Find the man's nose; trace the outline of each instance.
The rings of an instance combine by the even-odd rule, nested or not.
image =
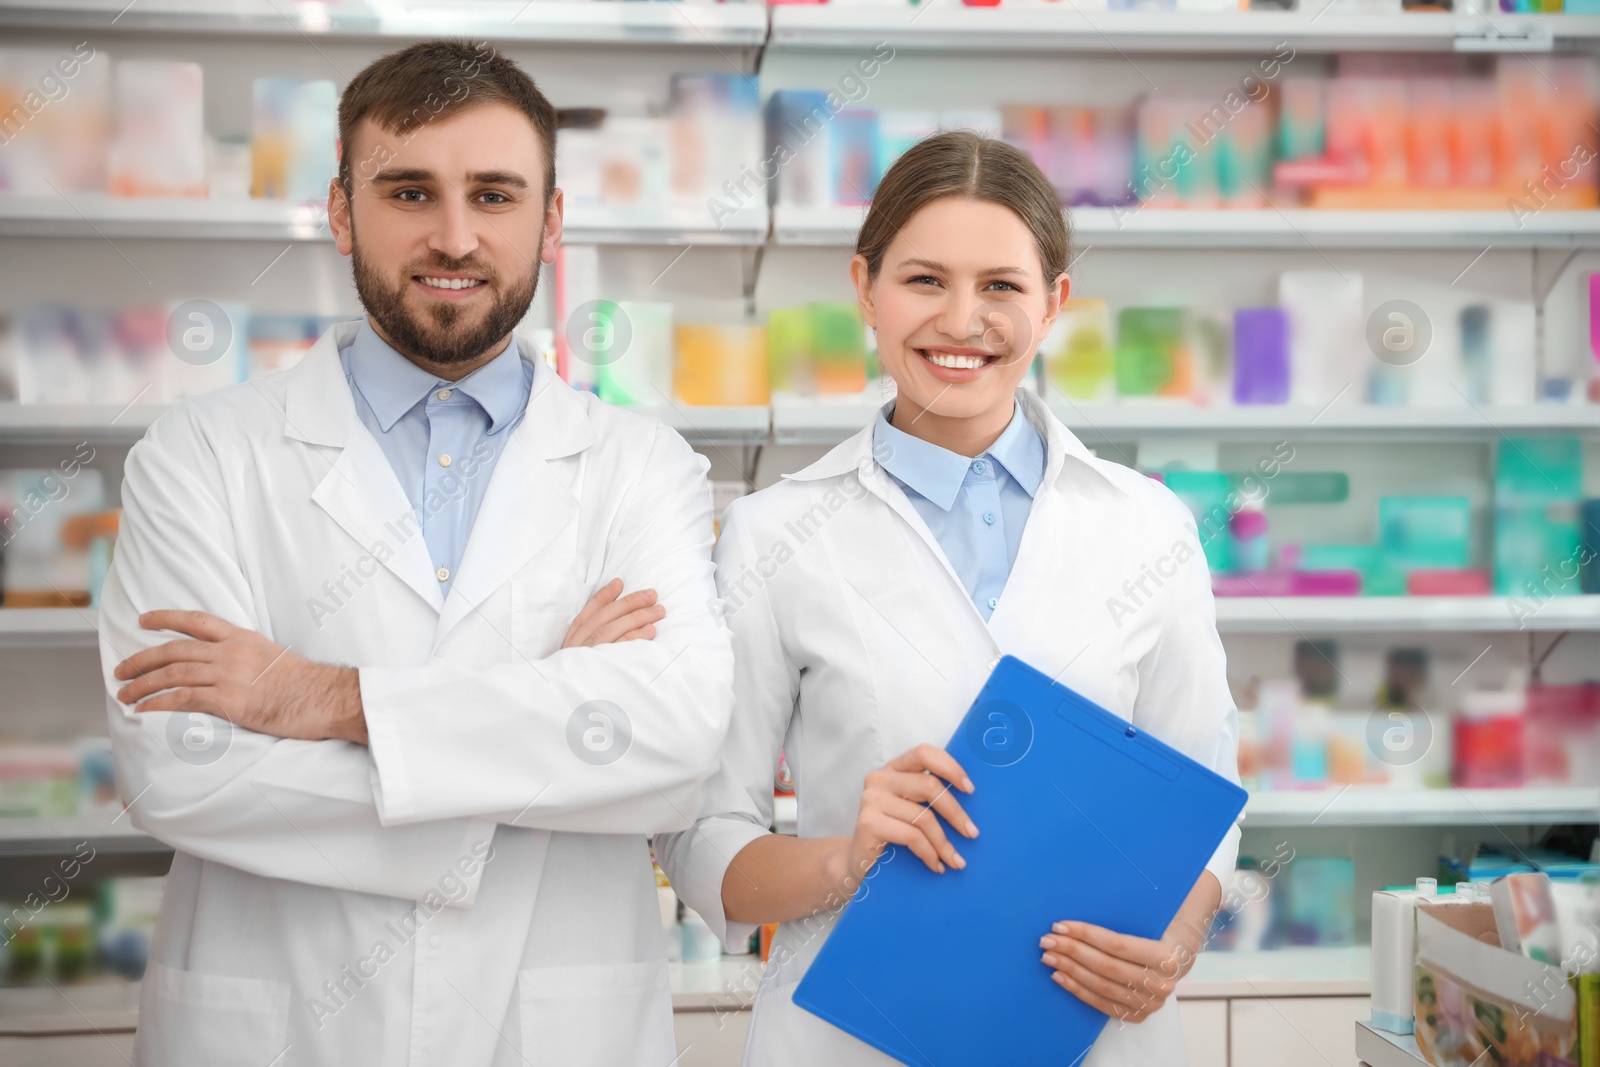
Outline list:
[[[479,243],[476,227],[477,216],[462,197],[447,194],[442,200],[440,211],[436,214],[437,225],[430,237],[429,248],[453,259],[464,258],[476,250]]]

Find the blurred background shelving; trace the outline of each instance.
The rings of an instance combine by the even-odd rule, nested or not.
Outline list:
[[[522,63],[565,115],[559,164],[568,194],[564,260],[546,271],[523,331],[590,388],[632,388],[631,405],[665,420],[708,458],[719,504],[807,464],[865,425],[887,397],[859,322],[833,395],[818,395],[816,369],[762,361],[784,329],[835,330],[854,298],[846,267],[871,183],[909,130],[964,126],[1013,137],[1043,109],[1050,133],[1103,122],[1129,175],[1155,100],[1206,113],[1248,77],[1274,86],[1250,108],[1271,108],[1275,146],[1285,82],[1314,83],[1326,100],[1364,79],[1454,78],[1453,91],[1495,83],[1534,96],[1530,117],[1552,111],[1544,92],[1583,64],[1600,76],[1600,14],[1368,13],[1311,0],[1299,11],[1120,11],[1056,4],[953,5],[438,2],[0,1],[0,51],[50,58],[86,39],[104,59],[190,62],[204,71],[200,108],[215,182],[209,196],[128,198],[64,187],[0,191],[0,316],[13,324],[0,356],[33,368],[0,403],[0,471],[42,471],[81,461],[66,497],[75,516],[115,513],[125,452],[193,383],[130,377],[119,392],[40,378],[39,370],[96,359],[105,336],[158,326],[181,300],[213,300],[264,353],[249,374],[290,359],[325,322],[360,312],[318,204],[252,197],[239,167],[255,135],[254,92],[261,79],[343,83],[376,55],[436,32],[491,41]],[[1107,331],[1125,309],[1177,308],[1234,323],[1237,310],[1286,306],[1285,275],[1361,278],[1360,316],[1392,297],[1415,301],[1435,321],[1434,396],[1375,403],[1373,361],[1358,343],[1327,356],[1351,372],[1322,391],[1233,404],[1220,380],[1209,397],[1068,396],[1061,338],[1050,339],[1039,387],[1060,419],[1102,457],[1152,471],[1248,472],[1281,445],[1293,451],[1287,473],[1345,476],[1344,495],[1313,504],[1265,497],[1272,546],[1381,546],[1383,500],[1427,496],[1465,500],[1467,557],[1452,569],[1494,581],[1503,460],[1528,441],[1576,440],[1582,484],[1555,506],[1600,498],[1600,404],[1590,395],[1589,274],[1600,272],[1594,162],[1554,198],[1455,206],[1380,205],[1310,206],[1315,192],[1253,172],[1260,189],[1178,203],[1166,188],[1111,204],[1103,189],[1072,206],[1074,296],[1103,300]],[[1217,616],[1252,764],[1240,879],[1261,878],[1276,856],[1288,872],[1318,870],[1340,901],[1309,908],[1299,872],[1265,878],[1274,926],[1260,948],[1223,929],[1179,990],[1193,1064],[1247,1067],[1255,1034],[1286,1063],[1345,1046],[1369,988],[1365,895],[1491,846],[1511,855],[1555,840],[1579,849],[1600,824],[1600,747],[1588,731],[1568,742],[1569,765],[1482,766],[1485,732],[1517,717],[1530,752],[1549,753],[1549,721],[1591,723],[1583,695],[1600,647],[1600,596],[1575,575],[1533,599],[1493,586],[1472,595],[1217,596]],[[61,788],[51,813],[25,817],[0,804],[0,902],[20,901],[65,856],[89,846],[96,854],[69,904],[96,899],[114,882],[135,900],[171,855],[113,811],[68,813],[67,780],[103,772],[103,705],[89,560],[17,581],[11,559],[0,617],[0,764],[0,796],[17,766],[47,763]],[[0,1042],[17,1033],[123,1040],[134,1023],[131,980],[79,978],[0,989]],[[785,95],[831,89],[850,106],[818,137],[833,155],[802,202],[787,166],[772,197],[748,176],[770,155]],[[684,1066],[713,1063],[712,1007],[747,1007],[748,956],[674,967]],[[667,326],[651,335],[651,370],[612,382],[574,350],[571,312],[588,297]],[[1427,725],[1432,775],[1387,761],[1365,732],[1395,711],[1379,705],[1396,664],[1425,667],[1404,714]],[[1465,390],[1470,307],[1521,325],[1492,354],[1518,369],[1514,399]],[[643,167],[618,180],[616,168],[687,129],[711,143],[702,186],[665,195]],[[726,367],[714,395],[685,395],[672,374],[687,357]],[[1483,699],[1538,681],[1546,694],[1513,714],[1483,715]],[[1273,711],[1312,661],[1325,689]],[[33,483],[0,476],[0,513],[14,513]],[[863,116],[873,115],[875,164],[861,172]],[[733,381],[752,358],[771,374],[760,389]],[[797,806],[780,797],[778,829],[794,830]],[[1272,722],[1296,727],[1275,754]],[[0,83],[34,75],[0,63]],[[1321,779],[1300,780],[1307,752]],[[556,270],[572,295],[558,307]]]

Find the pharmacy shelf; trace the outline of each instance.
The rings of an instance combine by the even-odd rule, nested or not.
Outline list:
[[[632,409],[658,418],[678,432],[691,444],[708,446],[731,445],[751,446],[764,443],[770,434],[770,410],[767,406],[727,407],[699,406],[676,403],[657,407]]]
[[[1059,419],[1091,448],[1105,441],[1134,441],[1151,437],[1198,436],[1230,441],[1327,440],[1373,443],[1397,441],[1498,440],[1502,434],[1539,433],[1600,433],[1600,405],[1470,406],[1425,408],[1369,406],[1339,398],[1329,406],[1276,405],[1203,407],[1183,402],[1130,401],[1108,404],[1077,404],[1055,395],[1050,406]],[[852,397],[847,399],[775,398],[772,407],[773,443],[816,446],[836,444],[870,423],[880,402],[876,398]]]
[[[1600,211],[1549,211],[1517,219],[1507,212],[1419,211],[1200,210],[1076,208],[1070,214],[1078,248],[1362,248],[1366,249],[1600,247]],[[0,237],[57,237],[304,241],[331,241],[322,208],[249,198],[121,198],[85,193],[71,196],[0,195]],[[718,222],[700,204],[679,204],[650,210],[575,202],[566,204],[563,242],[571,244],[759,246],[767,242],[768,214],[757,207]],[[779,204],[771,211],[772,243],[785,246],[853,247],[862,216],[861,207],[794,208]]]
[[[1428,789],[1357,785],[1311,790],[1252,791],[1245,812],[1245,827],[1327,827],[1551,825],[1567,823],[1600,823],[1600,787],[1537,787],[1494,789]]]
[[[1381,249],[1498,248],[1600,247],[1600,211],[1545,211],[1517,218],[1508,211],[1362,211],[1298,209],[1186,209],[1078,207],[1069,212],[1076,250],[1081,253],[1089,248],[1228,248],[1251,249],[1339,248]],[[778,204],[773,209],[773,243],[784,246],[853,247],[865,208],[851,205],[805,208]]]
[[[66,443],[87,440],[97,443],[131,443],[141,438],[154,420],[171,408],[165,404],[118,405],[102,404],[23,404],[0,402],[0,444]],[[674,403],[629,409],[661,420],[694,445],[753,445],[763,443],[769,436],[770,414],[767,406],[733,407],[705,407]]]
[[[987,7],[961,7],[927,1],[918,6],[785,5],[773,8],[769,49],[866,50],[887,39],[896,51],[1025,52],[1247,53],[1289,61],[1299,52],[1388,51],[1544,51],[1581,46],[1600,37],[1600,16],[1458,16],[1450,13],[1359,14],[1328,11],[1334,0],[1309,0],[1299,12],[1159,12],[1111,11],[1073,3]]]
[[[772,407],[772,441],[780,445],[829,446],[840,442],[861,430],[871,422],[881,402],[854,397],[838,399],[796,397],[774,400]]]
[[[115,240],[138,238],[220,240],[332,241],[323,208],[249,198],[120,198],[88,193],[71,196],[0,196],[0,237],[71,237]],[[743,211],[717,224],[702,205],[684,204],[649,211],[570,202],[565,208],[564,244],[754,246],[766,241],[767,217],[765,210]]]
[[[1262,951],[1207,951],[1201,954],[1175,991],[1178,998],[1193,999],[1305,996],[1362,996],[1370,994],[1371,955],[1369,946],[1287,948]],[[750,1009],[764,968],[758,957],[745,955],[700,962],[670,964],[669,974],[674,1010],[720,1012]]]
[[[134,828],[125,812],[114,816],[82,816],[62,818],[0,818],[0,857],[71,854],[81,844],[87,842],[95,851],[122,854],[171,852],[170,847]]]
[[[110,975],[77,982],[0,987],[0,1037],[39,1037],[59,1035],[131,1032],[136,1024],[141,983]]]
[[[1051,406],[1055,414],[1091,448],[1099,441],[1197,435],[1235,441],[1268,440],[1337,440],[1371,443],[1401,441],[1498,440],[1501,434],[1548,433],[1576,434],[1600,433],[1600,405],[1554,404],[1518,407],[1498,406],[1408,407],[1373,406],[1352,402],[1347,393],[1329,405],[1199,406],[1179,401],[1125,401],[1113,404],[1076,404],[1055,394]]]
[[[340,0],[330,3],[284,3],[279,0],[143,0],[133,5],[124,0],[8,0],[0,6],[0,28],[137,33],[229,35],[297,40],[319,36],[362,38],[420,38],[440,35],[521,44],[586,44],[757,48],[765,42],[768,27],[764,5],[757,3],[530,3],[525,0],[491,0],[477,4],[479,12],[465,20],[448,0],[395,4]]]
[[[1542,601],[1489,596],[1216,597],[1217,629],[1222,634],[1295,634],[1303,636],[1354,633],[1496,633],[1578,631],[1600,633],[1600,595],[1549,596]]]
[[[0,444],[68,443],[87,440],[96,443],[131,443],[141,438],[152,422],[171,407],[165,404],[26,404],[0,401]]]
[[[1351,946],[1300,947],[1253,951],[1206,950],[1199,955],[1189,973],[1179,983],[1175,994],[1180,998],[1200,999],[1312,996],[1370,996],[1371,980],[1371,946],[1355,945]]]
[[[1355,1025],[1355,1050],[1361,1067],[1431,1067],[1430,1061],[1423,1057],[1413,1035],[1397,1035],[1375,1028],[1368,1023],[1358,1021]]]
[[[97,608],[22,608],[0,609],[0,648],[92,648],[98,646],[97,625]]]

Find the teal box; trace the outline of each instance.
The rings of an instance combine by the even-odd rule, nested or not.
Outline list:
[[[1451,569],[1468,567],[1470,559],[1470,504],[1466,497],[1444,496],[1381,497],[1379,504],[1379,542],[1383,553],[1393,566],[1402,570],[1419,569]]]
[[[1549,596],[1575,595],[1581,592],[1581,569],[1579,506],[1577,501],[1557,502],[1498,504],[1495,511],[1494,588],[1497,595],[1542,598]]]
[[[1162,472],[1164,483],[1189,509],[1195,518],[1202,547],[1209,568],[1215,573],[1224,573],[1233,569],[1233,556],[1230,523],[1232,512],[1229,502],[1234,495],[1228,475],[1224,472],[1175,470]]]
[[[1324,544],[1301,546],[1299,569],[1308,571],[1355,570],[1362,575],[1362,595],[1375,596],[1405,595],[1405,572],[1396,566],[1377,544],[1351,545]]]
[[[1513,504],[1531,501],[1575,501],[1583,497],[1582,444],[1579,436],[1545,435],[1533,437],[1505,437],[1499,441],[1495,479],[1496,504]]]

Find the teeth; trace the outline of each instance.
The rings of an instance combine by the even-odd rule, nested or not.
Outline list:
[[[986,358],[974,356],[965,356],[953,354],[928,352],[924,357],[930,362],[945,369],[976,369],[983,366],[988,362]]]
[[[481,279],[456,279],[425,277],[420,279],[424,284],[432,287],[444,289],[459,289],[475,287],[484,283]]]

